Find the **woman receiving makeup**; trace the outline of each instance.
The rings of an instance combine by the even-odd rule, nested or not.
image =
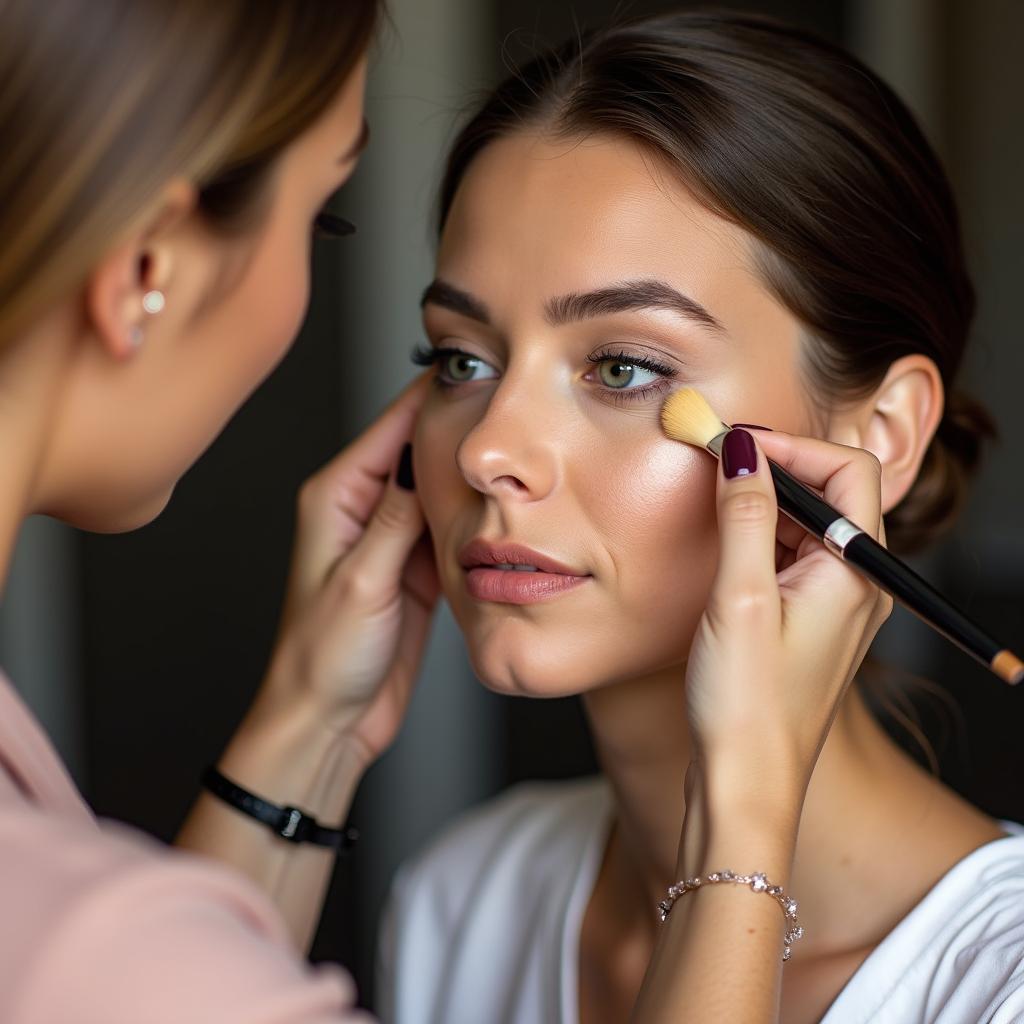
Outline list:
[[[874,720],[856,672],[892,602],[777,512],[766,456],[781,464],[896,553],[922,547],[951,517],[990,421],[954,387],[974,308],[953,199],[938,161],[899,98],[854,58],[805,34],[759,18],[685,13],[600,32],[535,61],[500,86],[455,141],[442,187],[437,275],[422,299],[428,344],[417,359],[434,367],[434,384],[416,423],[413,467],[442,582],[481,681],[498,693],[539,698],[581,693],[603,776],[519,787],[466,817],[399,874],[382,942],[383,1019],[401,1024],[577,1024],[619,1021],[960,1022],[1024,1020],[1024,826],[986,816],[917,765]],[[665,438],[658,420],[664,399],[680,384],[698,389],[726,422],[766,424],[730,432],[719,468],[704,452]]]

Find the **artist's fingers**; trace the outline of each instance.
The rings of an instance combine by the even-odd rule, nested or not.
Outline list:
[[[772,479],[764,458],[751,434],[744,429],[733,429],[724,440],[717,484],[717,508],[719,539],[719,562],[708,607],[715,615],[754,614],[760,618],[767,611],[772,618],[778,615],[779,597],[776,581],[776,525],[778,512]]]
[[[874,455],[864,450],[820,440],[761,429],[751,428],[767,457],[824,497],[838,511],[884,544],[884,526],[881,509],[881,468]],[[891,609],[891,598],[850,567],[823,551],[820,542],[781,515],[778,540],[793,553],[776,560],[780,573],[778,580],[785,601],[804,600],[819,613],[830,604],[840,602],[844,614],[852,614],[855,609],[875,609],[883,621]]]
[[[820,493],[827,502],[866,532],[877,539],[879,535],[881,499],[881,467],[876,457],[866,450],[821,440],[778,432],[779,431],[756,431],[757,439],[767,457],[792,474],[795,478]]]
[[[424,374],[410,384],[367,430],[304,483],[299,495],[298,527],[292,570],[292,586],[301,592],[320,585],[337,559],[357,541],[378,502],[405,443],[411,434],[416,416],[425,397],[429,378]]]
[[[385,410],[361,435],[321,469],[316,475],[330,481],[352,469],[380,481],[387,479],[395,465],[395,457],[411,433],[411,428],[428,392],[431,374],[425,371],[412,381],[391,403]],[[365,509],[364,519],[369,515],[374,503]]]
[[[808,535],[805,529],[784,514],[780,511],[777,527],[777,538],[781,546],[790,552],[796,552],[803,541]]]
[[[342,589],[351,591],[364,603],[390,603],[400,587],[406,564],[424,529],[423,513],[415,493],[412,466],[412,446],[407,443],[403,448],[398,464],[358,542],[345,559],[338,572]]]

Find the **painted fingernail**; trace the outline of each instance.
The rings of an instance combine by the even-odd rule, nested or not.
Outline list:
[[[747,428],[763,430],[771,432],[772,428],[757,424],[743,423],[734,423],[732,428]]]
[[[733,428],[725,437],[722,448],[722,461],[724,474],[729,479],[751,475],[757,471],[757,451],[751,435],[744,430]]]
[[[396,473],[396,483],[402,488],[408,491],[415,490],[415,484],[412,463],[412,447],[411,443],[406,443],[402,450]]]

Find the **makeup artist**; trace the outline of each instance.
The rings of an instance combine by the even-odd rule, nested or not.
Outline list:
[[[308,304],[310,234],[347,229],[320,209],[352,172],[367,136],[362,110],[366,54],[380,11],[376,0],[255,4],[240,0],[2,0],[0,14],[0,571],[5,576],[23,517],[41,512],[97,532],[132,530],[159,515],[178,480],[290,347]],[[408,559],[422,528],[403,450],[422,388],[412,387],[363,438],[303,487],[291,578],[279,643],[256,701],[218,764],[221,773],[272,805],[298,805],[318,822],[282,810],[276,828],[308,842],[290,842],[235,805],[240,795],[213,778],[185,824],[179,843],[194,854],[173,854],[125,829],[98,826],[42,732],[7,680],[0,678],[0,1016],[5,1024],[355,1021],[353,985],[339,969],[310,970],[297,954],[310,940],[334,856],[347,837],[326,827],[342,821],[361,772],[389,742],[402,718],[436,594],[429,560]]]
[[[310,231],[344,233],[347,225],[319,211],[350,175],[366,138],[362,109],[366,51],[379,13],[375,0],[254,4],[238,0],[1,0],[0,22],[0,574],[5,574],[23,517],[42,512],[92,531],[135,529],[161,513],[177,481],[286,352],[306,310]],[[351,982],[339,969],[309,969],[298,955],[311,938],[335,853],[349,841],[342,825],[359,776],[393,738],[407,705],[438,589],[432,561],[419,545],[422,527],[407,442],[427,382],[418,381],[354,444],[303,487],[292,569],[279,640],[258,695],[183,828],[174,852],[121,827],[97,824],[38,725],[5,679],[0,680],[0,1015],[5,1024],[357,1021]],[[779,925],[760,901],[716,893],[672,915],[645,989],[643,1020],[655,1020],[688,980],[687,1020],[718,1020],[726,996],[731,1021],[776,1019]],[[774,587],[772,495],[764,474],[722,484],[721,530],[728,557],[714,595],[727,650],[708,638],[700,676],[708,736],[732,727],[748,677],[733,674],[726,706],[717,682],[733,668],[776,666],[775,690],[806,660],[766,623],[742,642],[751,619],[736,596]],[[765,814],[743,796],[731,804],[731,826],[708,835],[692,824],[681,864],[703,867],[706,849],[760,866],[785,883],[804,782],[847,678],[851,654],[839,651],[826,693],[803,682],[797,705],[782,701],[775,718],[785,729],[759,740],[777,754],[779,798]],[[781,438],[767,441],[778,455],[792,445],[796,470],[809,459],[814,480],[848,480],[868,520],[878,505],[877,483],[863,458],[843,467],[835,453]],[[848,578],[840,595],[868,636],[885,605]]]

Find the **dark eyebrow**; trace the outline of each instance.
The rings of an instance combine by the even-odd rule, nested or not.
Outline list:
[[[421,299],[421,309],[430,303],[478,321],[483,324],[490,325],[491,321],[488,310],[482,302],[466,292],[440,279],[435,279],[425,290]]]
[[[368,123],[364,117],[360,132],[356,140],[350,148],[339,158],[338,163],[343,164],[347,163],[356,158],[368,145],[370,134]]]
[[[620,312],[650,309],[664,309],[672,311],[723,334],[724,326],[699,303],[664,282],[653,280],[637,280],[618,284],[585,293],[570,293],[550,300],[546,305],[545,316],[549,323],[554,326]],[[433,304],[488,325],[492,322],[485,304],[470,294],[438,278],[425,289],[421,301],[421,307]]]
[[[724,326],[699,303],[662,281],[646,279],[625,282],[584,293],[572,293],[552,299],[547,303],[545,313],[548,322],[554,326],[614,313],[650,309],[660,309],[672,311],[718,332],[724,332]]]

